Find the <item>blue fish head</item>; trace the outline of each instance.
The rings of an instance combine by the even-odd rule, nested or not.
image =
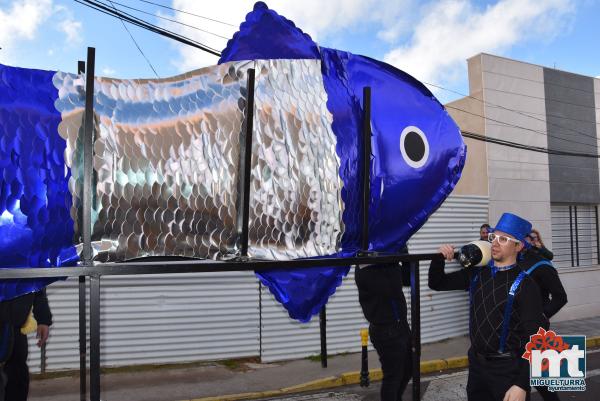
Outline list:
[[[337,78],[338,72],[332,78],[328,76],[332,58],[344,66],[345,82],[354,98],[360,100],[364,108],[363,87],[371,88],[371,111],[372,149],[370,185],[371,189],[369,228],[369,250],[396,252],[403,248],[410,237],[420,228],[451,192],[459,180],[466,156],[466,147],[458,127],[441,104],[424,85],[406,73],[388,64],[366,57],[329,49],[323,49],[325,83]],[[354,124],[360,123],[361,115],[354,115]],[[362,137],[362,132],[357,132],[356,137]]]

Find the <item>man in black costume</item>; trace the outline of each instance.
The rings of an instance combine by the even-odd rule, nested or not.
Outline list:
[[[525,236],[531,232],[531,223],[514,214],[504,213],[490,235],[492,260],[488,266],[465,269],[450,273],[444,272],[444,261],[432,261],[429,272],[429,287],[437,291],[455,290],[470,290],[470,332],[471,347],[468,353],[469,363],[469,375],[467,387],[467,393],[469,401],[523,401],[530,398],[529,371],[529,364],[522,356],[525,347],[531,336],[547,323],[543,316],[541,296],[538,287],[534,281],[526,272],[528,266],[517,260],[519,253],[524,247]],[[454,259],[454,248],[450,245],[442,245],[439,250],[448,261]]]
[[[4,395],[0,400],[7,401],[27,401],[29,386],[29,372],[27,364],[28,350],[27,335],[22,333],[21,329],[25,324],[31,312],[37,323],[37,335],[39,348],[46,343],[49,333],[49,327],[52,323],[52,318],[46,294],[45,289],[38,292],[27,294],[11,300],[0,302],[0,349],[5,351],[0,353],[4,382],[0,377],[0,396]]]

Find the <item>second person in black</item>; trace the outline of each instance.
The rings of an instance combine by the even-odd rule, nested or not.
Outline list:
[[[371,341],[378,354],[383,374],[381,389],[381,401],[400,401],[408,383],[412,376],[412,358],[411,333],[407,319],[407,305],[402,289],[403,284],[410,285],[410,270],[407,264],[372,265],[356,268],[355,279],[359,295],[359,301],[365,317],[369,323],[369,333]],[[408,253],[407,249],[403,248],[400,253]]]

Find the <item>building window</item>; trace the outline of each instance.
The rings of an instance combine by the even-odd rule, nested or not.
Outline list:
[[[553,262],[555,266],[560,267],[591,266],[600,264],[599,255],[598,210],[598,206],[592,205],[577,205],[551,204],[551,211],[552,233],[552,245],[554,254],[554,258]]]

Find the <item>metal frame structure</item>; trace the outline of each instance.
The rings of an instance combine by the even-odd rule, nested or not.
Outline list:
[[[254,106],[254,69],[248,69],[248,90],[247,107],[243,156],[243,172],[240,185],[242,189],[242,211],[240,256],[231,261],[197,260],[134,261],[119,263],[103,263],[95,264],[92,260],[91,231],[91,211],[93,171],[93,108],[95,48],[87,48],[86,102],[84,120],[84,169],[82,231],[83,249],[81,266],[60,268],[16,268],[0,269],[0,280],[6,279],[79,277],[80,395],[82,401],[87,401],[86,381],[87,377],[86,356],[86,277],[90,282],[90,300],[89,304],[90,336],[89,396],[91,401],[100,401],[101,388],[100,353],[100,292],[102,276],[152,274],[195,273],[238,271],[262,271],[272,269],[291,269],[321,267],[386,264],[403,262],[409,264],[411,281],[411,313],[413,364],[413,400],[420,400],[420,359],[421,355],[419,262],[442,259],[442,254],[384,255],[369,251],[368,208],[370,197],[371,124],[370,120],[371,88],[364,88],[363,105],[364,110],[361,170],[363,195],[361,252],[355,258],[328,258],[280,261],[276,260],[257,260],[248,258],[248,227],[253,120]],[[327,366],[326,329],[326,312],[324,306],[320,314],[321,346],[321,360],[323,368]],[[81,60],[78,64],[78,73],[85,72],[85,64]]]

